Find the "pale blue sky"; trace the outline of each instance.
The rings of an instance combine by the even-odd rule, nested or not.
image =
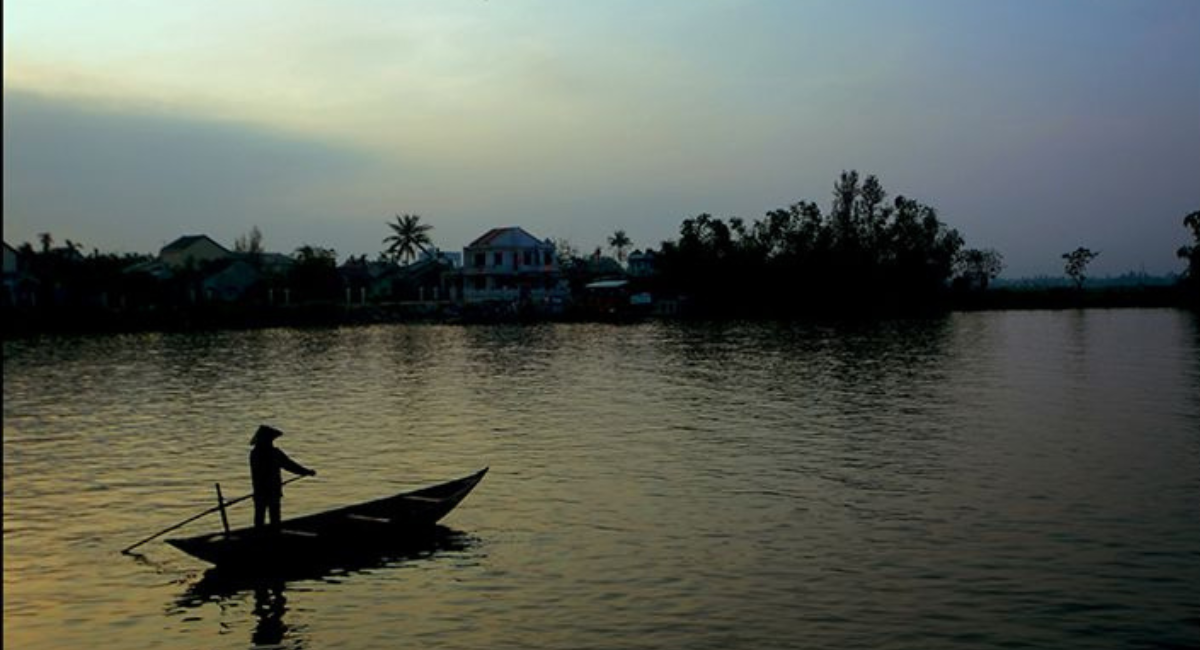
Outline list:
[[[1061,253],[1082,245],[1103,252],[1092,267],[1099,273],[1178,271],[1174,250],[1188,241],[1181,217],[1200,206],[1200,4],[1191,0],[858,0],[853,2],[718,0],[609,1],[511,0],[252,2],[16,0],[4,3],[4,239],[32,242],[41,231],[106,251],[152,252],[181,234],[206,233],[226,244],[257,225],[268,248],[286,253],[305,243],[334,247],[341,255],[378,253],[391,216],[414,211],[432,225],[436,245],[456,250],[490,227],[515,224],[589,251],[623,228],[640,248],[676,237],[681,220],[701,212],[752,219],[801,199],[828,205],[833,180],[845,168],[878,175],[887,189],[935,205],[971,246],[998,248],[1008,261],[1007,276],[1061,273]]]

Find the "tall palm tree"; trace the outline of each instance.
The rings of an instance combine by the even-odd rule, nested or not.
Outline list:
[[[629,247],[632,242],[623,230],[618,230],[609,238],[608,243],[615,249],[618,260],[624,263],[625,257],[625,249]]]
[[[426,245],[432,244],[428,232],[433,226],[420,223],[420,215],[405,214],[402,216],[397,214],[395,223],[388,223],[389,228],[394,232],[382,240],[387,246],[386,253],[394,260],[411,260],[416,257],[418,251],[427,252]]]

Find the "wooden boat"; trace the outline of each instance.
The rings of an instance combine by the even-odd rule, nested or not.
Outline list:
[[[403,548],[405,544],[420,540],[434,529],[435,524],[461,502],[482,479],[488,470],[484,469],[470,476],[410,492],[283,521],[277,529],[249,527],[185,538],[167,539],[167,543],[189,554],[218,566],[282,566],[298,563],[315,563]]]

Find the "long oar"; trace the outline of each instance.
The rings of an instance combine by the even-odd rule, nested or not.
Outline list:
[[[131,550],[148,542],[164,534],[177,529],[202,517],[250,498],[253,497],[253,492],[234,499],[226,501],[165,529],[158,532],[122,550],[121,553],[128,554]],[[280,486],[288,484],[306,477],[308,475],[300,475],[282,482]]]

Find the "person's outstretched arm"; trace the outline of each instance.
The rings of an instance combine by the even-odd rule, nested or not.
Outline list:
[[[300,475],[315,476],[317,471],[305,467],[294,461],[287,456],[283,451],[276,448],[280,467],[287,470],[292,473]]]

